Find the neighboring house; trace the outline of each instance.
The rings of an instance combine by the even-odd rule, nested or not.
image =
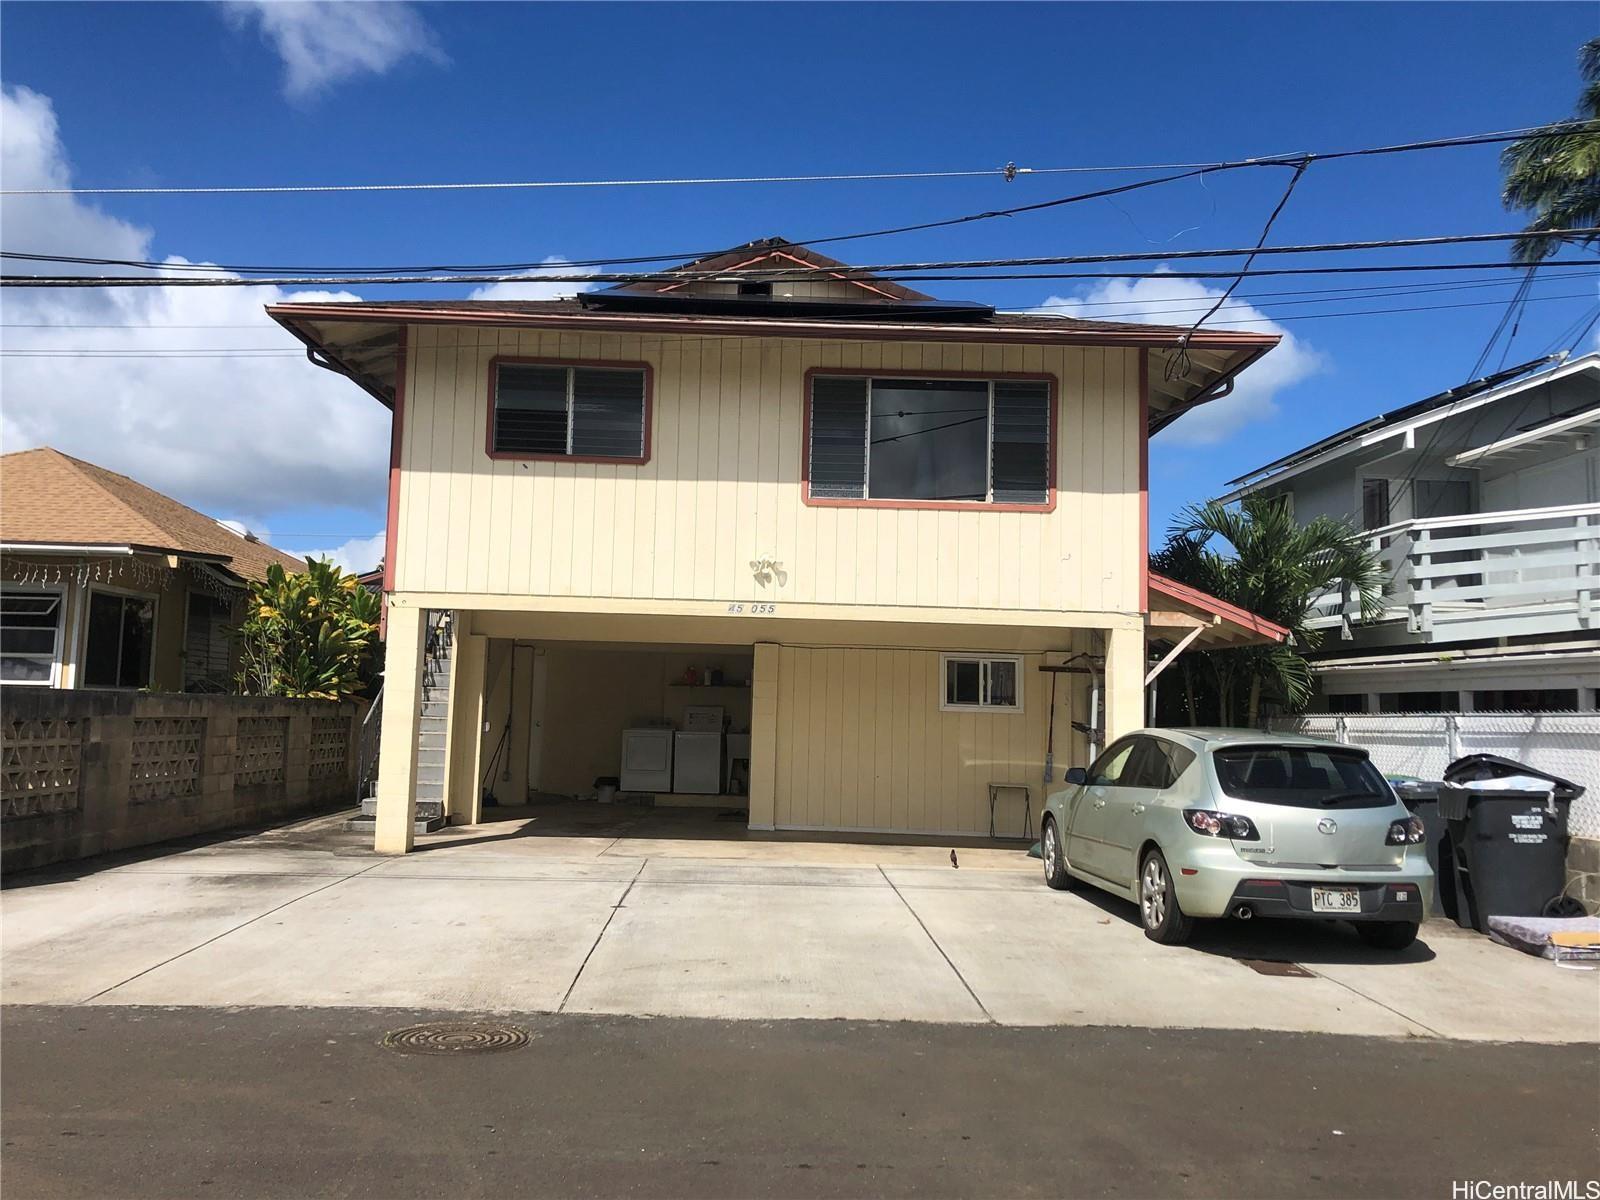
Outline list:
[[[1234,375],[1276,344],[1270,335],[997,313],[983,305],[939,301],[777,238],[675,268],[665,281],[628,284],[566,300],[292,303],[268,311],[307,344],[312,361],[348,376],[394,411],[387,546],[388,644],[377,818],[379,849],[409,848],[419,782],[454,822],[475,822],[484,784],[511,804],[537,793],[581,793],[622,770],[624,730],[694,723],[702,706],[723,709],[728,771],[690,784],[665,764],[651,792],[747,808],[750,827],[911,832],[986,832],[991,782],[1029,785],[1037,820],[1047,762],[1084,763],[1092,741],[1142,724],[1148,639],[1202,645],[1283,635],[1196,594],[1160,595],[1152,613],[1146,585],[1147,437],[1187,410],[1227,393]],[[649,732],[629,743],[643,756],[674,741]],[[1020,804],[1001,823],[1019,830]]]
[[[122,475],[45,447],[0,457],[0,684],[65,688],[117,688],[175,692],[232,691],[237,656],[230,630],[241,619],[249,582],[263,580],[269,565],[277,562],[293,573],[304,570],[305,563]]]
[[[1317,663],[1321,705],[1334,712],[1594,711],[1600,677],[1600,353],[1539,359],[1354,425],[1231,482],[1238,486],[1225,500],[1252,494],[1288,497],[1298,522],[1325,515],[1357,522],[1383,561],[1387,584],[1382,617],[1363,624],[1347,588],[1318,599],[1316,623],[1329,631]]]

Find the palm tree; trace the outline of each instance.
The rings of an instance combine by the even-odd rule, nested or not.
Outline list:
[[[1501,163],[1505,178],[1502,199],[1508,209],[1529,211],[1534,214],[1525,231],[1539,232],[1596,226],[1600,221],[1600,37],[1586,42],[1579,51],[1579,70],[1584,82],[1574,119],[1545,128],[1509,145],[1502,153]],[[1514,243],[1514,254],[1519,262],[1535,264],[1559,249],[1560,238],[1522,239]],[[1586,245],[1596,240],[1593,236],[1577,239]]]
[[[1347,523],[1324,516],[1298,526],[1285,498],[1250,495],[1235,507],[1212,501],[1184,510],[1170,527],[1167,544],[1152,559],[1152,569],[1246,609],[1290,630],[1290,644],[1206,652],[1218,700],[1218,715],[1222,724],[1256,724],[1263,698],[1272,698],[1292,709],[1302,706],[1311,692],[1311,674],[1304,654],[1319,647],[1323,633],[1307,624],[1313,599],[1332,588],[1346,587],[1359,602],[1362,620],[1373,620],[1382,609],[1383,569],[1361,533]],[[1189,667],[1181,659],[1191,720],[1196,720],[1194,681]]]

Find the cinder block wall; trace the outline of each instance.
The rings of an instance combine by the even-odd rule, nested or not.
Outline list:
[[[218,695],[153,694],[11,687],[0,694],[0,870],[11,871],[202,833],[324,810],[353,803],[361,706],[357,703]]]

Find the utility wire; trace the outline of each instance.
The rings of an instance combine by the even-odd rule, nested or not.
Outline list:
[[[1287,321],[1326,319],[1354,316],[1440,311],[1467,308],[1499,306],[1505,302],[1499,300],[1352,310],[1302,314],[1294,313],[1248,318],[1227,318],[1229,325],[1272,324]],[[274,346],[229,348],[203,347],[182,348],[146,347],[135,348],[140,355],[167,353],[194,353],[224,350],[230,353],[266,352],[302,354],[302,351],[286,351]],[[1590,292],[1559,294],[1530,298],[1528,302],[1553,301],[1589,298]],[[1162,311],[1159,316],[1180,316],[1209,310],[1202,307]],[[113,355],[126,352],[114,347],[101,350],[92,349],[73,353]],[[41,352],[24,348],[10,351],[0,350],[0,354],[24,355]],[[245,327],[218,327],[248,329],[271,333],[275,327],[264,325]],[[1244,309],[1255,308],[1247,303],[1228,307]],[[1332,301],[1347,302],[1351,297],[1333,297]],[[94,327],[62,326],[61,329]],[[1300,305],[1319,301],[1299,301]],[[162,328],[158,327],[118,327],[123,328]],[[34,328],[57,328],[47,326]]]
[[[1472,392],[1444,407],[1433,422],[1433,428],[1421,451],[1415,454],[1399,485],[1388,498],[1390,508],[1400,499],[1415,494],[1417,481],[1460,404],[1482,393]],[[1469,373],[1467,383],[1483,378],[1481,373],[1500,336],[1517,311],[1525,305],[1535,277],[1536,267],[1529,267]],[[1492,405],[1486,404],[1480,406],[1465,430],[1460,434],[1460,441],[1468,444]],[[1381,590],[1386,594],[1409,563],[1409,553],[1399,556]],[[1521,404],[1513,414],[1507,428],[1519,420],[1533,399],[1533,390],[1525,392]],[[1427,513],[1413,512],[1413,519],[1424,519],[1433,515],[1431,510]]]
[[[1504,304],[1503,300],[1487,300],[1455,303],[1364,309],[1302,314],[1294,313],[1252,318],[1229,318],[1230,325],[1271,324],[1283,321],[1339,318],[1339,317],[1452,310],[1461,308],[1496,307]],[[230,353],[281,352],[299,355],[302,351],[285,351],[275,346],[252,347],[197,347],[187,348],[135,347],[140,354],[189,353],[224,351]],[[1589,298],[1590,292],[1578,292],[1527,298],[1525,303]],[[1185,309],[1168,310],[1158,314],[1164,317],[1185,315],[1197,312],[1211,312],[1209,308],[1198,306]],[[275,327],[268,325],[217,327],[255,330],[261,332],[275,332]],[[113,355],[126,352],[113,347],[101,350],[91,349],[80,353]],[[1301,305],[1325,302],[1348,302],[1352,297],[1333,297],[1326,301],[1309,300],[1294,302]],[[24,355],[37,352],[25,348],[2,353]],[[96,328],[92,326],[36,326],[32,328]],[[1250,309],[1254,305],[1238,304],[1229,308]],[[147,329],[162,327],[117,327]]]
[[[1176,354],[1169,356],[1163,368],[1167,381],[1187,377],[1191,369],[1188,349],[1191,339],[1204,323],[1220,309],[1243,280],[1243,271],[1248,271],[1263,248],[1272,228],[1310,164],[1310,160],[1302,160],[1297,166],[1277,204],[1268,216],[1254,249],[1245,260],[1239,277],[1235,278],[1205,313],[1183,337]]]
[[[85,349],[81,350],[45,349],[0,350],[0,358],[103,358],[110,359],[133,358],[304,358],[304,350],[265,347],[217,348],[196,347],[190,348],[118,349]],[[1301,321],[1442,311],[1451,309],[1500,306],[1504,301],[1495,300],[1451,304],[1392,307],[1320,313],[1292,314],[1254,318],[1237,318],[1229,321],[1230,326],[1271,325]],[[670,339],[634,339],[643,342],[747,342],[748,336],[719,336],[671,335]],[[1589,292],[1530,298],[1529,302],[1587,298]],[[1591,325],[1600,319],[1599,311]],[[1161,329],[1160,325],[1151,325],[1151,329]]]
[[[1572,232],[1600,236],[1600,226],[1594,229],[1505,233],[1487,233],[1264,246],[1186,250],[1148,251],[1104,254],[974,259],[846,265],[836,268],[814,267],[740,268],[739,278],[757,281],[813,280],[823,273],[831,278],[848,279],[895,272],[1164,261],[1294,254],[1335,253],[1513,241],[1530,238],[1565,241]],[[512,264],[517,273],[481,276],[487,282],[696,282],[726,279],[731,272],[727,269],[594,273],[548,273],[573,267],[634,262],[643,260],[611,259],[532,266]],[[74,265],[113,265],[139,268],[243,273],[298,270],[292,267],[232,266],[208,264],[164,264],[151,261],[123,260],[0,250],[0,259]],[[438,280],[432,272],[457,271],[464,273],[443,280],[468,279],[466,272],[500,271],[495,264],[462,267],[376,267],[376,275],[410,273],[416,277],[408,282]],[[366,279],[324,279],[320,282],[366,283]],[[353,271],[359,268],[306,268],[310,270]],[[1281,212],[1282,201],[1269,222]],[[538,270],[539,274],[524,274],[523,270]]]
[[[1527,233],[1453,235],[1425,238],[1184,252],[1041,257],[887,264],[832,269],[813,268],[740,271],[740,277],[768,282],[813,281],[821,274],[840,281],[884,282],[962,279],[1144,277],[1147,273],[976,275],[967,272],[1002,268],[1172,260],[1212,257],[1328,253],[1427,246],[1489,243],[1559,236],[1555,231]],[[478,274],[351,277],[285,277],[281,278],[9,275],[0,276],[0,286],[37,287],[242,286],[298,287],[302,286],[481,285],[497,283],[682,283],[716,281],[728,272],[583,273],[538,276]],[[1245,269],[1210,272],[1160,271],[1161,275],[1200,277],[1243,278],[1257,275],[1409,270],[1503,269],[1521,264],[1490,263],[1323,269],[1296,268],[1274,271]],[[1548,266],[1587,266],[1590,260],[1577,260]],[[1572,231],[1600,237],[1600,228],[1596,228]]]
[[[1508,335],[1497,364],[1497,371],[1504,369],[1511,349],[1518,333],[1538,268],[1537,261],[1529,266],[1525,279],[1516,294],[1518,298],[1511,329]]]
[[[1356,298],[1382,298],[1436,294],[1516,285],[1515,279],[1483,277],[1420,285],[1410,283],[1378,284],[1360,286],[1240,292],[1233,298],[1240,303],[1228,305],[1228,309],[1254,307],[1253,301],[1272,298],[1310,296],[1316,299],[1288,300],[1283,303],[1296,307],[1311,304],[1337,303]],[[22,322],[0,322],[0,329],[36,330],[40,329],[145,330],[262,330],[270,327],[262,322],[189,324],[162,323]],[[1099,309],[1112,308],[1165,309],[1175,315],[1203,310],[1192,305],[1196,297],[1184,296],[1151,299],[1105,300],[1081,299],[1036,305],[1028,308],[998,310],[1008,314],[1092,307]],[[1564,280],[1600,277],[1600,272],[1569,271],[1559,277]],[[1555,345],[1566,344],[1567,337],[1559,336]],[[1167,308],[1174,305],[1189,305],[1182,308]]]
[[[0,195],[179,195],[347,193],[366,192],[505,190],[837,182],[863,182],[997,177],[1008,182],[1022,175],[1134,172],[1176,169],[1220,170],[1238,166],[1294,161],[1307,156],[1298,152],[1226,162],[1167,163],[1105,166],[1019,167],[1014,163],[982,169],[893,172],[827,173],[757,176],[371,184],[325,184],[36,188],[0,189]],[[1575,121],[1346,151],[1329,152],[1309,157],[1332,159],[1514,141],[1531,134],[1580,132],[1593,123]]]
[[[1163,177],[1006,209],[987,211],[911,225],[788,242],[794,246],[814,246],[933,229],[1048,209],[1205,175],[1209,171],[1231,170],[1259,166],[1298,166],[1303,163],[1515,140],[1530,130],[1526,129],[1320,154],[1284,155],[1219,163]],[[567,264],[571,266],[614,265],[701,258],[727,252],[720,251],[638,256],[625,259],[587,260]],[[1575,132],[1600,127],[1600,121],[1533,128]],[[517,263],[515,270],[547,270],[549,263]],[[174,264],[178,270],[204,266],[196,264]],[[388,268],[370,273],[401,272],[401,268]],[[155,270],[163,264],[139,263]],[[1568,231],[1562,235],[1569,239],[1576,235]],[[131,265],[126,261],[115,265]]]

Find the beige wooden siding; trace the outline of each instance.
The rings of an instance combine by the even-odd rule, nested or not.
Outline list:
[[[989,825],[988,782],[1019,782],[1031,787],[1034,834],[1046,788],[1042,777],[1050,702],[1049,677],[1037,671],[1041,656],[1024,655],[1024,711],[1020,714],[942,711],[939,653],[927,651],[778,648],[774,825],[781,827],[987,834]],[[1084,762],[1082,738],[1069,728],[1075,702],[1083,719],[1083,676],[1058,677],[1055,735],[1056,784],[1068,765]],[[1011,836],[1021,832],[1021,803],[1014,797],[1000,802],[998,833]]]
[[[1118,612],[1139,611],[1139,351],[1127,349],[709,338],[415,327],[411,331],[405,403],[396,587],[403,592],[793,602]],[[1052,514],[815,507],[802,504],[800,479],[804,374],[811,367],[988,373],[1045,371],[1059,378],[1058,503]],[[644,466],[494,460],[487,455],[488,363],[495,355],[650,362],[656,372],[651,457]],[[785,577],[763,588],[754,578],[751,560],[778,559]]]

